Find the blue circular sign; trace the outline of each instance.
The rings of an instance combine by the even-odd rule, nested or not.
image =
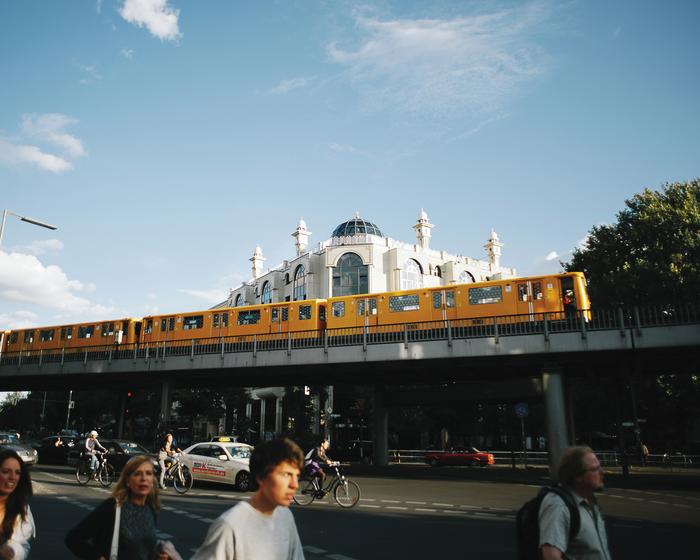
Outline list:
[[[525,418],[528,416],[529,412],[529,408],[527,404],[520,402],[522,403],[517,403],[514,408],[516,415],[520,418]]]

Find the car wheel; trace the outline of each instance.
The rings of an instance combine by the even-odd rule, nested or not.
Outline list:
[[[240,471],[236,477],[235,485],[238,490],[242,492],[248,492],[251,488],[252,479],[249,472],[245,471]]]

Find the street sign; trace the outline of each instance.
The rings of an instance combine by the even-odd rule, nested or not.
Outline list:
[[[634,422],[629,421],[627,422],[623,422],[620,424],[624,427],[634,427]]]
[[[75,401],[71,400],[70,402],[69,400],[68,408],[72,409],[73,408],[75,407]]]
[[[520,402],[522,403],[517,403],[514,408],[516,415],[520,418],[524,418],[528,417],[529,412],[529,408],[527,404]]]

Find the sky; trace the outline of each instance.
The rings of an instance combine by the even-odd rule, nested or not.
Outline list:
[[[492,228],[504,244],[501,263],[523,275],[557,272],[594,225],[614,222],[626,199],[643,190],[700,176],[700,49],[697,42],[700,3],[693,1],[596,0],[484,1],[391,1],[75,0],[68,2],[6,0],[0,3],[0,208],[58,226],[54,232],[8,217],[0,251],[0,328],[19,328],[209,308],[250,277],[250,256],[259,244],[270,268],[295,255],[292,233],[302,216],[311,232],[311,247],[329,238],[334,227],[358,213],[398,241],[415,242],[413,227],[423,207],[434,225],[431,247],[480,259]]]

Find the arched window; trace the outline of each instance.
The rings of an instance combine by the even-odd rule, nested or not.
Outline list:
[[[263,304],[272,303],[272,289],[270,281],[266,281],[263,285],[261,297],[261,303]]]
[[[354,253],[346,253],[340,257],[333,272],[333,296],[342,296],[368,293],[368,265],[363,265],[361,257]]]
[[[467,271],[463,271],[460,275],[458,279],[458,283],[462,284],[463,283],[474,283],[475,279],[473,275]]]
[[[438,277],[442,278],[442,271],[440,266],[435,266],[434,271],[434,275]]]
[[[296,270],[294,275],[293,298],[294,301],[301,300],[305,300],[307,297],[307,276],[305,268],[303,265],[299,265]]]
[[[423,273],[420,265],[415,259],[408,259],[404,264],[400,274],[401,285],[400,289],[403,290],[419,288],[423,287]]]
[[[235,299],[234,307],[242,306],[244,303],[244,302],[242,294],[238,293]]]

